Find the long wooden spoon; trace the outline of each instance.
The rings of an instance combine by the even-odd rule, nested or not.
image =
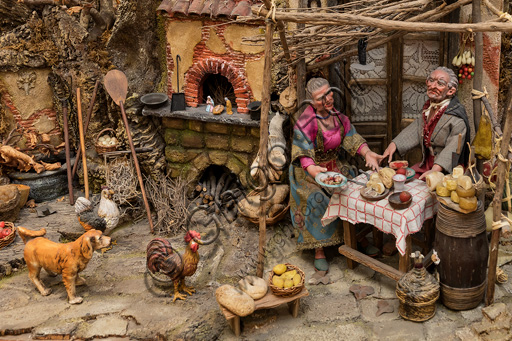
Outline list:
[[[106,90],[113,100],[120,108],[125,128],[128,138],[137,174],[148,218],[151,234],[154,230],[149,204],[147,198],[139,165],[135,149],[133,143],[127,119],[124,107],[124,102],[126,98],[128,88],[126,75],[122,71],[116,70],[111,70],[104,76],[104,85]]]

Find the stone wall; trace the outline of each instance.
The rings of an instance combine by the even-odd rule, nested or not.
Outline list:
[[[162,123],[166,145],[165,152],[165,157],[168,163],[168,170],[172,177],[182,176],[189,180],[198,181],[204,170],[211,165],[225,166],[233,173],[237,175],[242,185],[248,187],[247,178],[251,164],[257,153],[259,145],[259,127],[249,127],[237,125],[230,125],[212,122],[205,122],[174,118],[163,118]]]

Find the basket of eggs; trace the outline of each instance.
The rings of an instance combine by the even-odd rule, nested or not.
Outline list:
[[[286,263],[276,265],[270,273],[269,278],[269,286],[274,295],[282,297],[290,297],[295,295],[301,292],[304,287],[305,273],[299,268],[291,264]]]
[[[97,154],[101,154],[114,151],[117,149],[118,143],[117,139],[116,139],[114,130],[110,128],[106,128],[98,133],[95,143],[95,147]]]
[[[13,242],[15,238],[16,229],[15,228],[13,223],[9,222],[0,221],[0,249],[7,246]]]

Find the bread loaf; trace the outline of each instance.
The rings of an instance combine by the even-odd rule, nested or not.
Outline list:
[[[388,167],[384,167],[386,168],[381,168],[378,172],[379,175],[383,184],[384,184],[386,188],[390,188],[393,186],[393,182],[392,177],[395,175],[396,171]]]
[[[427,185],[431,191],[437,190],[436,189],[437,185],[442,181],[444,176],[442,172],[434,171],[432,172],[430,172],[426,177],[426,181]]]
[[[472,211],[476,210],[477,206],[477,199],[474,195],[473,197],[460,197],[460,199],[459,204],[460,208],[464,209],[468,211]]]
[[[463,167],[459,165],[458,167],[453,168],[452,174],[453,178],[457,179],[458,178],[464,175],[464,171]]]
[[[450,195],[452,201],[455,203],[459,203],[459,197],[456,191],[452,191],[451,193],[451,197]]]
[[[463,187],[459,186],[457,186],[456,191],[458,196],[462,198],[462,197],[466,198],[475,196],[476,192],[475,188],[473,187],[468,188],[470,189],[464,189]]]
[[[368,181],[366,185],[367,187],[373,190],[379,194],[382,194],[385,190],[385,186],[382,182],[376,181]]]
[[[446,187],[442,186],[442,183],[441,183],[437,185],[436,190],[437,195],[443,197],[448,197],[450,196],[450,192]]]
[[[460,176],[457,180],[457,185],[458,185],[464,189],[467,190],[473,187],[473,185],[472,181],[470,177],[463,175],[465,176]]]

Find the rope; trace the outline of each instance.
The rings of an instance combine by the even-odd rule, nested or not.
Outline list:
[[[507,21],[512,22],[512,16],[508,13],[504,12],[500,12],[499,17],[501,19],[505,19]]]
[[[512,224],[512,220],[510,219],[506,216],[502,214],[501,216],[501,220],[499,221],[493,221],[492,226],[492,230],[496,230],[501,228],[504,227],[509,226]]]

